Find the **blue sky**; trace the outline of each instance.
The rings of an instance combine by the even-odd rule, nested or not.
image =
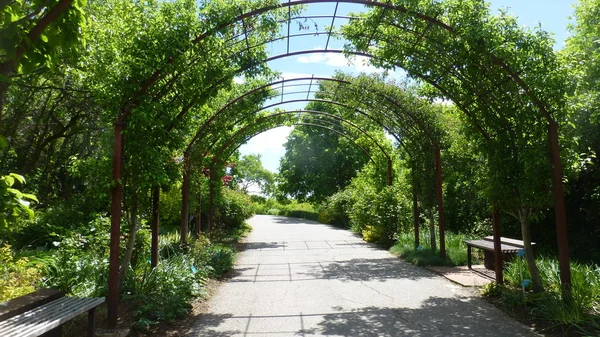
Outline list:
[[[561,49],[568,34],[567,27],[576,0],[490,0],[492,11],[496,13],[499,8],[506,8],[508,12],[517,17],[519,24],[530,27],[536,27],[541,24],[542,29],[553,33],[556,41],[555,49]],[[349,61],[340,54],[334,54],[314,53],[285,58],[270,62],[268,66],[278,71],[287,79],[314,75],[318,76],[329,77],[337,70],[354,73],[361,73],[380,72],[381,70],[368,65],[366,59],[360,58]],[[266,132],[253,138],[246,144],[240,147],[241,154],[259,153],[262,157],[263,167],[277,173],[280,158],[286,153],[283,146],[292,128],[287,127],[280,127]],[[326,35],[315,36],[311,35],[290,39],[290,51],[295,51],[311,49],[324,49],[327,44],[329,49],[342,49],[343,41],[330,40],[328,46]],[[304,29],[300,30],[298,22],[291,24],[291,34],[311,32],[318,31],[313,27],[318,26],[320,31],[331,24],[331,19],[315,19],[306,21],[303,25],[310,26],[310,30]],[[305,13],[307,15],[333,15],[336,6],[335,2],[310,5]],[[337,9],[337,15],[341,16],[365,10],[362,5],[348,5],[340,4]],[[269,46],[269,52],[273,55],[281,54],[287,50],[287,41],[280,41]],[[286,98],[293,99],[307,96],[304,94],[294,94],[291,88],[286,91]],[[279,106],[280,108],[294,110],[304,105],[291,103]],[[390,73],[391,77],[402,77],[403,73],[399,71]],[[336,25],[343,24],[348,21],[342,19],[336,19]]]

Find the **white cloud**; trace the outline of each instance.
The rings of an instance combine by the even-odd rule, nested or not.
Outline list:
[[[293,128],[291,127],[284,126],[269,130],[254,137],[247,143],[240,147],[240,152],[242,155],[251,154],[261,154],[261,162],[265,168],[273,172],[277,172],[278,170],[280,158],[285,154],[285,149],[283,145],[286,141]]]
[[[301,78],[310,78],[314,75],[312,74],[305,73],[287,72],[282,72],[280,77],[286,79],[286,80],[290,79]]]
[[[374,73],[380,73],[384,71],[383,69],[372,66],[369,62],[369,58],[364,56],[354,56],[348,59],[344,54],[336,53],[315,53],[298,57],[297,61],[304,64],[315,63],[328,65],[333,67],[346,68],[351,68],[357,72]]]
[[[278,150],[283,148],[283,143],[285,143],[289,134],[290,134],[292,129],[291,127],[284,126],[269,130],[254,137],[241,147],[240,146],[240,150],[245,154],[250,153],[259,153],[264,151],[273,150]]]

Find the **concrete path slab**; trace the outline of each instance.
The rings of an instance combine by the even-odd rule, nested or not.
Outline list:
[[[347,231],[309,221],[283,217],[255,216],[249,221],[254,230],[248,238],[245,251],[240,254],[231,278],[221,286],[209,304],[209,313],[202,315],[188,337],[259,336],[271,337],[288,336],[375,336],[380,337],[403,336],[434,337],[459,336],[485,337],[492,336],[536,336],[528,328],[513,320],[491,305],[470,296],[470,292],[435,274],[402,261],[387,252],[365,242]]]
[[[489,271],[482,265],[474,265],[471,270],[465,266],[448,267],[442,266],[429,266],[425,268],[438,274],[448,279],[449,280],[466,287],[476,287],[483,286],[494,281],[495,277],[494,271]]]

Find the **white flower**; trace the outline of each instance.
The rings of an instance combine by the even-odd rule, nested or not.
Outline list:
[[[57,247],[61,244],[59,243],[61,242],[55,241],[51,243],[56,247]]]

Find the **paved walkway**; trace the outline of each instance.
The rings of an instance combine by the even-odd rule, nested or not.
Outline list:
[[[498,336],[536,336],[525,327],[514,321],[495,308],[480,300],[470,298],[464,289],[431,272],[406,263],[356,237],[349,232],[313,222],[284,217],[256,216],[249,221],[254,230],[247,240],[246,249],[239,257],[232,278],[224,282],[210,302],[210,312],[201,316],[194,329],[188,336],[208,336],[212,337],[241,336],[279,337],[284,336],[349,336],[353,337],[372,336],[380,337],[403,336],[471,336],[475,337]]]

